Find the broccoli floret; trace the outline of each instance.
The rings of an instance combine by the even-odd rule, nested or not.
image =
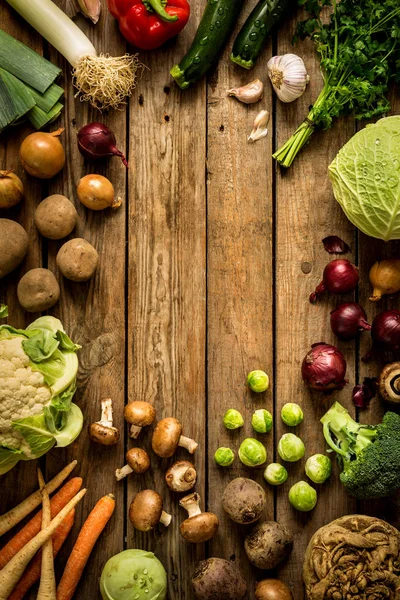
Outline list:
[[[340,479],[350,494],[360,499],[387,497],[400,487],[400,415],[389,411],[385,414],[381,423],[377,425],[363,425],[354,421],[343,406],[336,402],[322,418],[324,436],[329,446],[337,453],[342,469]]]

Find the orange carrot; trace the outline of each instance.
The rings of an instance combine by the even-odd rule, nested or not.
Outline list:
[[[74,594],[92,550],[97,540],[114,512],[115,506],[115,499],[112,494],[108,494],[100,499],[96,504],[83,525],[67,562],[61,579],[57,589],[57,600],[71,600]]]
[[[24,574],[11,594],[8,600],[22,600],[32,586],[39,580],[41,571],[41,551],[36,555],[32,560],[25,571]],[[73,526],[75,515],[75,509],[73,509],[62,522],[56,530],[52,539],[53,541],[53,556],[56,557]]]
[[[41,529],[42,515],[42,511],[39,511],[0,551],[0,569],[3,569],[6,564],[33,538],[38,534]],[[82,478],[76,477],[68,481],[51,499],[51,515],[53,519],[60,511],[78,492],[82,485]]]

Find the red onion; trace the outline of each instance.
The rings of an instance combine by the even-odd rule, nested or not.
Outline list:
[[[325,237],[322,241],[325,249],[328,253],[335,254],[344,254],[350,252],[350,246],[340,238],[337,236],[333,235]]]
[[[372,324],[371,333],[374,345],[384,350],[398,351],[400,348],[400,311],[395,309],[391,310],[386,310],[378,314],[374,319]]]
[[[320,342],[312,345],[311,349],[305,357],[302,364],[302,375],[304,382],[314,389],[329,393],[335,389],[342,389],[347,382],[344,378],[346,371],[346,361],[341,351],[334,346]]]
[[[359,408],[366,408],[368,404],[375,396],[377,392],[377,378],[365,377],[362,384],[357,385],[353,388],[352,397],[354,405]]]
[[[348,293],[354,290],[359,280],[358,270],[356,266],[346,259],[336,259],[327,264],[323,273],[323,278],[315,290],[310,296],[310,302],[315,302],[320,294],[325,291],[335,294],[343,294]]]
[[[92,159],[96,159],[115,155],[121,157],[123,164],[128,168],[128,163],[125,157],[120,150],[117,149],[115,136],[111,129],[102,123],[94,122],[81,128],[78,133],[78,147],[81,153],[85,158]]]
[[[358,304],[354,302],[340,304],[335,310],[331,312],[330,322],[333,333],[341,340],[348,341],[356,338],[362,330],[371,330],[371,325],[366,321],[367,317],[363,308]]]

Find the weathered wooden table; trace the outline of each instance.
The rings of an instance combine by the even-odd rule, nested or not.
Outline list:
[[[9,323],[21,327],[34,319],[16,303],[16,285],[23,271],[40,266],[48,267],[58,276],[63,296],[52,313],[61,319],[72,338],[82,345],[77,400],[85,416],[85,428],[76,442],[67,449],[51,451],[41,462],[49,478],[74,457],[80,461],[75,473],[81,475],[89,492],[78,509],[74,530],[56,562],[60,572],[83,520],[99,497],[113,491],[118,508],[90,559],[76,596],[81,600],[98,598],[98,579],[106,559],[127,547],[154,550],[169,572],[169,600],[193,599],[190,581],[195,563],[206,555],[235,559],[249,583],[249,598],[253,598],[254,582],[265,575],[250,568],[242,546],[247,529],[230,522],[221,509],[221,494],[228,481],[241,474],[263,482],[262,470],[248,470],[237,460],[229,470],[216,467],[212,455],[221,444],[237,449],[241,440],[252,433],[250,419],[254,409],[265,407],[275,414],[274,431],[258,438],[266,443],[270,463],[275,458],[278,439],[287,429],[280,420],[280,407],[290,400],[302,404],[306,417],[296,431],[306,443],[306,456],[325,450],[319,419],[335,398],[354,411],[350,401],[353,383],[368,373],[377,373],[376,363],[367,368],[358,359],[370,342],[367,334],[357,343],[338,344],[347,357],[349,385],[329,399],[308,391],[301,381],[300,364],[312,342],[336,342],[329,326],[329,313],[338,300],[326,297],[313,306],[307,300],[329,258],[320,241],[327,234],[341,235],[352,247],[352,258],[359,263],[361,278],[358,295],[370,318],[383,307],[400,305],[398,297],[373,307],[369,301],[368,269],[378,256],[393,254],[395,247],[358,235],[335,202],[327,175],[327,164],[357,129],[354,120],[342,120],[330,131],[316,136],[288,173],[281,175],[270,155],[273,148],[285,141],[306,114],[322,83],[312,45],[304,42],[294,50],[304,58],[312,80],[303,98],[287,106],[276,101],[267,79],[267,58],[290,51],[295,18],[283,27],[250,74],[228,61],[231,43],[208,79],[181,93],[168,73],[189,46],[205,4],[204,0],[192,0],[192,18],[181,36],[158,51],[139,55],[147,67],[126,111],[101,115],[73,96],[67,63],[2,2],[0,13],[1,27],[63,67],[67,105],[58,125],[66,127],[63,139],[68,161],[61,175],[46,183],[25,176],[18,159],[18,147],[31,128],[22,126],[0,136],[0,168],[14,168],[26,183],[24,204],[12,214],[30,233],[30,250],[19,271],[1,281],[1,297],[10,307]],[[126,436],[118,446],[109,449],[91,444],[86,427],[100,417],[100,399],[113,397],[116,424],[123,428],[123,406],[128,400],[146,399],[156,406],[158,418],[175,415],[182,421],[185,433],[200,442],[195,459],[202,505],[219,515],[221,523],[217,537],[204,546],[187,545],[178,534],[184,515],[176,495],[169,493],[163,480],[169,462],[152,457],[151,472],[116,483],[113,471],[124,463],[125,450],[133,444]],[[265,486],[268,498],[267,516],[293,528],[295,535],[294,552],[277,574],[291,586],[296,600],[303,598],[301,569],[305,548],[314,530],[334,518],[357,511],[376,514],[400,525],[395,499],[362,505],[347,496],[338,480],[337,467],[329,483],[318,487],[319,501],[312,514],[294,512],[287,499],[289,485],[304,478],[304,460],[289,466],[290,480],[278,490]],[[59,192],[75,200],[80,220],[74,235],[88,239],[101,253],[100,267],[93,281],[74,285],[57,274],[55,255],[60,244],[41,239],[33,222],[33,213],[41,198]],[[128,173],[117,157],[103,164],[85,163],[76,146],[76,131],[92,120],[105,121],[116,133],[118,144],[130,156]],[[136,491],[151,487],[163,494],[166,509],[174,515],[172,525],[149,534],[136,533],[127,518],[127,508]],[[94,171],[108,176],[125,200],[119,212],[98,214],[85,209],[76,200],[75,187],[80,176]],[[35,463],[21,463],[0,480],[0,513],[36,489]],[[79,23],[100,51],[117,55],[126,52],[125,44],[103,1],[103,13],[96,27],[79,17]],[[248,107],[227,96],[226,90],[259,76],[266,83],[263,101]],[[271,111],[270,136],[252,145],[246,142],[257,112],[264,107]],[[251,394],[246,386],[246,374],[257,367],[268,371],[273,382],[266,394]],[[232,406],[244,414],[245,428],[232,433],[223,428],[222,413]],[[384,409],[377,398],[361,416],[364,421],[378,422]],[[256,2],[248,0],[242,14],[241,23]],[[150,432],[142,434],[139,442],[149,449]],[[72,15],[69,1],[58,0],[58,4]]]

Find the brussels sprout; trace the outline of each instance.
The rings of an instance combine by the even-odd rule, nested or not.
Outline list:
[[[264,478],[269,484],[274,486],[283,484],[287,480],[288,476],[288,472],[284,466],[278,463],[272,463],[267,466],[264,472]]]
[[[249,373],[247,377],[247,382],[251,390],[258,393],[263,392],[267,390],[269,386],[269,378],[267,374],[261,370],[256,370]]]
[[[226,428],[232,430],[242,427],[244,425],[244,421],[242,416],[240,412],[235,409],[230,409],[226,411],[226,412],[223,418],[223,422]]]
[[[289,500],[293,507],[298,510],[303,512],[307,512],[312,510],[315,506],[317,502],[317,493],[315,489],[310,486],[307,482],[303,481],[299,481],[290,488],[289,493]]]
[[[266,449],[262,443],[257,440],[253,438],[247,438],[241,443],[238,454],[239,458],[244,465],[251,467],[255,467],[261,465],[265,463],[267,459],[267,453]]]
[[[265,433],[270,431],[272,427],[273,422],[273,418],[270,412],[265,409],[257,409],[252,416],[251,424],[254,430],[259,433]]]
[[[152,552],[136,549],[131,549],[122,552],[109,559],[105,565],[101,575],[100,584],[100,590],[103,600],[129,600],[134,598],[138,600],[165,600],[167,591],[167,578],[165,570],[161,563]]]
[[[300,459],[304,456],[305,450],[304,444],[301,439],[297,436],[291,433],[287,433],[282,436],[279,442],[278,447],[278,452],[280,457],[284,460],[288,462],[294,462]]]
[[[235,457],[234,453],[230,448],[224,447],[219,447],[215,453],[214,457],[215,461],[219,466],[226,467],[230,466],[233,462]]]
[[[319,484],[324,483],[328,479],[331,474],[332,468],[332,463],[329,457],[322,454],[315,454],[307,459],[305,466],[305,471],[307,476],[315,483]]]
[[[281,412],[281,416],[282,420],[285,424],[289,426],[293,426],[293,427],[298,425],[302,422],[304,417],[303,412],[301,408],[298,404],[294,403],[288,403],[283,406]]]

